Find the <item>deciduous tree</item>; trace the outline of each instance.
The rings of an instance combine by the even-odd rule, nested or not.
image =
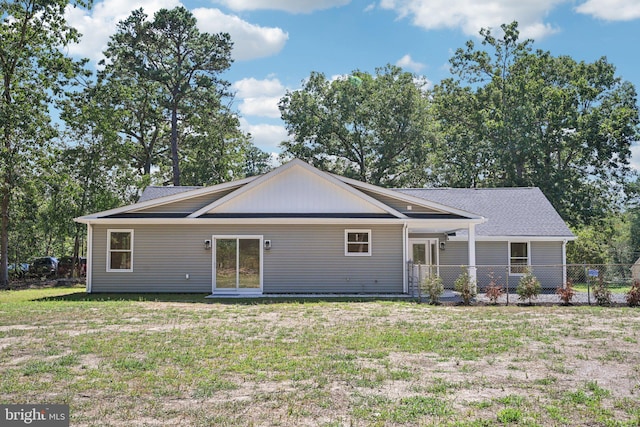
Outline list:
[[[44,147],[56,133],[50,119],[49,107],[53,99],[63,94],[63,89],[73,77],[81,71],[81,64],[73,62],[61,49],[80,38],[77,31],[68,26],[64,18],[65,9],[69,4],[87,6],[82,0],[51,0],[47,1],[27,0],[1,0],[0,13],[2,20],[0,27],[0,80],[2,85],[0,97],[0,134],[3,140],[0,146],[0,196],[1,200],[0,265],[0,286],[6,286],[8,282],[7,265],[12,193],[28,166],[28,159]]]
[[[421,185],[424,181],[423,169],[414,167],[425,163],[433,141],[430,105],[424,81],[398,67],[390,65],[376,70],[375,76],[358,70],[347,76],[331,81],[321,73],[313,72],[301,90],[287,92],[278,105],[292,140],[281,143],[284,154],[300,158],[322,169],[350,176],[369,183],[386,186]]]

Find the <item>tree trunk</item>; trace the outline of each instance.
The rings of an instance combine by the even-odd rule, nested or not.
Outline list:
[[[173,182],[174,186],[180,186],[180,172],[179,168],[178,145],[178,124],[177,109],[177,105],[173,105],[171,113],[171,152],[172,158],[173,178]]]
[[[2,218],[1,225],[1,232],[0,243],[1,247],[0,256],[0,288],[4,289],[8,288],[9,283],[8,272],[8,251],[9,229],[9,218],[10,196],[10,191],[8,187],[2,190],[1,214]],[[4,184],[8,186],[8,183]]]

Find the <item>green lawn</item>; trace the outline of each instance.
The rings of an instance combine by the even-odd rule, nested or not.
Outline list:
[[[606,286],[611,292],[613,294],[624,294],[628,293],[631,288],[631,284],[627,283],[611,283]],[[586,283],[578,283],[574,285],[574,290],[578,292],[587,292],[588,288]],[[589,286],[591,294],[593,292],[593,283]]]
[[[0,402],[5,403],[70,403],[73,426],[179,425],[184,426],[297,426],[301,425],[344,426],[447,425],[456,426],[559,425],[637,426],[640,422],[640,310],[627,308],[576,307],[437,307],[397,301],[210,301],[199,295],[85,295],[79,288],[0,292]]]

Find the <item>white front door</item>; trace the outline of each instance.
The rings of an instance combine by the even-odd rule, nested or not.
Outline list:
[[[409,239],[409,256],[413,264],[413,273],[414,279],[420,281],[424,278],[437,273],[438,259],[438,252],[439,242],[437,238],[421,238],[419,239]]]
[[[232,292],[262,293],[262,249],[263,243],[262,236],[213,236],[213,293]]]

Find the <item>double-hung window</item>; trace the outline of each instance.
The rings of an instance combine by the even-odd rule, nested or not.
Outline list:
[[[527,269],[530,264],[529,259],[529,244],[526,242],[510,242],[509,251],[509,258],[510,274],[516,275],[520,275],[525,274]]]
[[[133,272],[133,230],[107,230],[107,272]]]
[[[371,230],[345,230],[345,256],[371,256]]]

